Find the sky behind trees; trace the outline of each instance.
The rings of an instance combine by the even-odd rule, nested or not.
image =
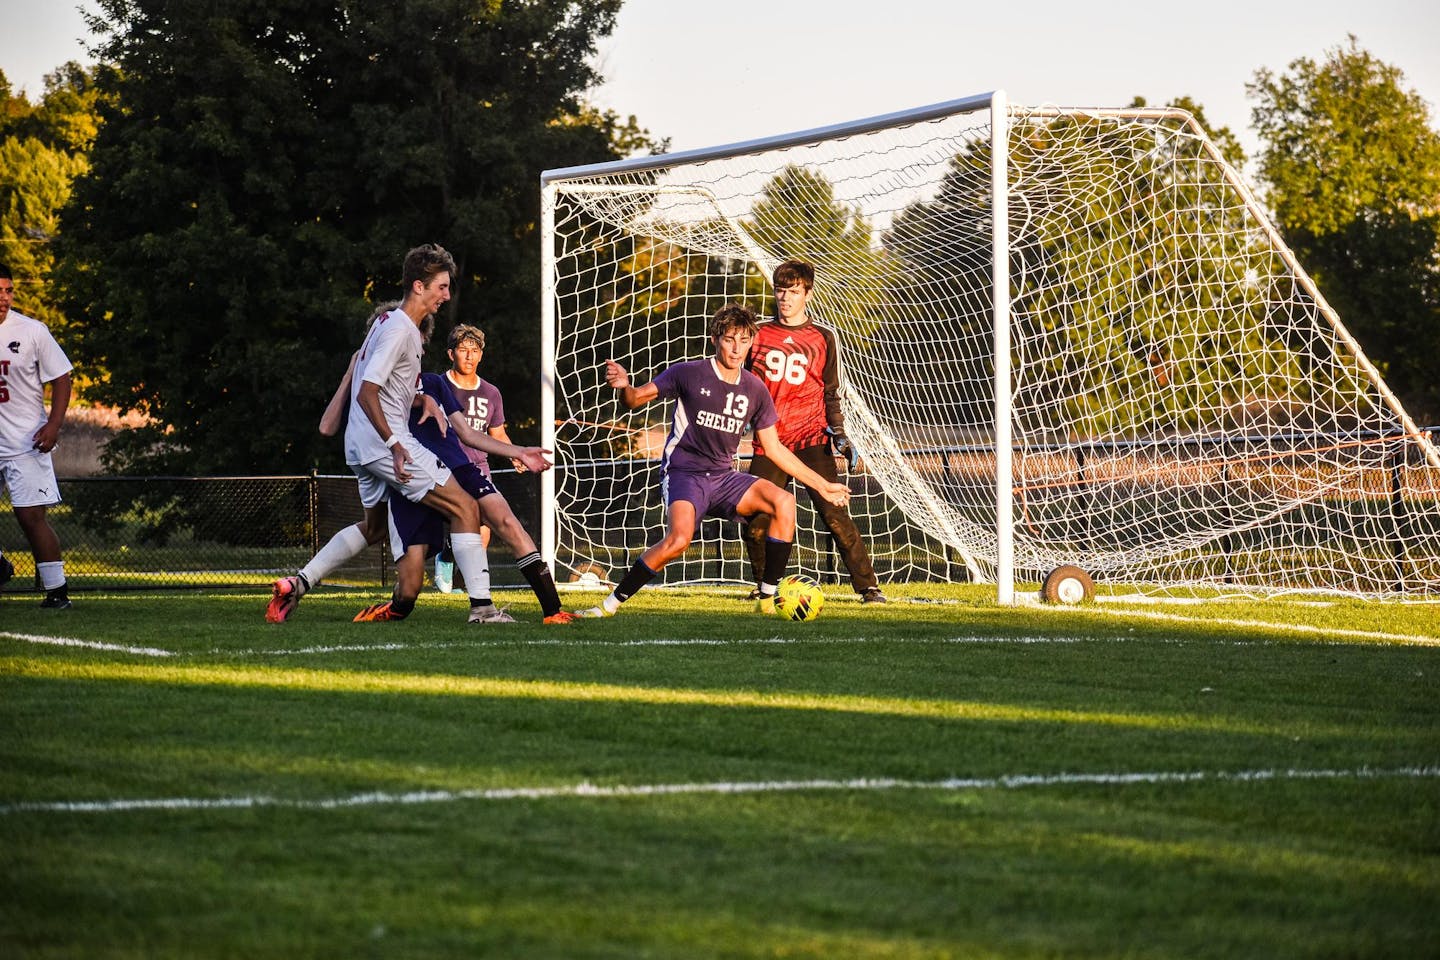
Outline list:
[[[625,0],[614,36],[601,44],[599,68],[608,81],[595,93],[599,104],[637,117],[654,135],[671,138],[673,150],[690,149],[819,126],[1004,88],[1013,102],[1092,106],[1122,106],[1138,95],[1157,105],[1187,94],[1203,106],[1212,124],[1230,127],[1251,156],[1257,148],[1244,86],[1262,66],[1280,73],[1298,56],[1319,59],[1353,32],[1363,48],[1404,71],[1407,83],[1429,102],[1433,119],[1440,124],[1440,61],[1433,49],[1440,32],[1440,8],[1430,0],[1321,0],[1265,4],[1228,0],[1182,5],[1129,0],[1100,5],[1041,0],[1019,4],[960,5],[951,0],[900,0],[882,5],[863,0],[731,0],[723,5],[667,0]],[[69,59],[87,60],[80,39],[86,32],[74,0],[0,0],[7,38],[0,63],[13,85],[37,97],[45,74]]]

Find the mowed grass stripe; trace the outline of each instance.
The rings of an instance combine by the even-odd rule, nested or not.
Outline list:
[[[1075,710],[964,701],[745,690],[714,690],[449,675],[270,667],[80,663],[64,661],[39,661],[13,657],[0,659],[0,675],[24,678],[248,688],[297,689],[344,693],[395,694],[608,703],[835,712],[883,716],[971,721],[1077,724],[1159,730],[1204,731],[1269,736],[1291,736],[1297,729],[1227,717],[1176,713],[1153,713]],[[1348,732],[1338,727],[1318,728],[1307,720],[1306,734],[1337,735]]]

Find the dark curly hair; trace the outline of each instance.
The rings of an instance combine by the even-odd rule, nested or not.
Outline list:
[[[732,302],[719,309],[710,321],[709,330],[710,338],[714,340],[733,330],[744,330],[753,336],[757,332],[758,322],[755,313],[743,305]]]

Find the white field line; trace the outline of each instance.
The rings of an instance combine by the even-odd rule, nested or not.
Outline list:
[[[990,643],[1013,644],[1054,644],[1122,642],[1136,642],[1134,638],[1053,637],[994,637],[968,636],[948,638],[897,638],[881,639],[862,637],[784,637],[724,639],[706,638],[650,638],[616,641],[575,638],[553,639],[497,639],[442,642],[388,642],[384,643],[319,645],[290,648],[234,648],[214,647],[207,650],[183,652],[151,647],[137,647],[71,638],[0,632],[0,637],[38,644],[79,647],[154,657],[280,657],[304,655],[453,649],[459,648],[550,647],[564,648],[585,647],[734,647],[780,645],[905,644],[967,644]]]
[[[154,657],[168,657],[178,655],[174,652],[160,648],[131,646],[63,637],[55,637],[0,631],[0,638],[9,638],[31,643],[64,646],[78,647]]]
[[[159,810],[200,810],[268,808],[319,810],[479,801],[640,798],[682,795],[911,790],[970,791],[1076,786],[1112,786],[1324,780],[1440,779],[1440,765],[1392,768],[1316,769],[1264,769],[1233,771],[1189,771],[1117,773],[1073,773],[931,780],[871,778],[616,785],[600,785],[584,782],[572,785],[451,790],[419,790],[399,793],[378,791],[336,797],[309,799],[258,795],[207,798],[201,797],[147,798],[81,801],[17,802],[0,805],[0,815],[28,813],[116,813]]]
[[[710,647],[864,645],[1063,645],[1136,643],[1182,645],[1193,643],[1232,646],[1273,646],[1277,641],[1263,640],[1158,638],[1074,636],[1007,636],[973,635],[928,638],[816,637],[783,637],[722,639],[708,638],[646,638],[627,640],[593,640],[576,637],[537,639],[532,638],[490,639],[443,642],[386,642],[382,643],[317,645],[292,648],[231,648],[215,647],[198,651],[181,651],[0,631],[0,637],[38,644],[77,647],[159,658],[178,657],[186,658],[207,657],[254,658],[350,653],[397,652],[466,648],[581,647],[637,648],[656,647]],[[1309,627],[1302,629],[1313,634],[1342,633],[1362,638],[1440,646],[1436,638],[1357,631],[1325,630]],[[1134,612],[1129,616],[1178,619],[1195,623],[1241,625],[1288,629],[1285,625],[1257,622],[1182,618],[1175,615]],[[1355,646],[1347,641],[1318,639],[1312,646]],[[1124,612],[1108,611],[1111,615],[1126,616]]]
[[[1147,610],[1108,610],[1068,606],[1055,609],[1092,614],[1104,618],[1134,618],[1212,626],[1227,626],[1250,629],[1258,628],[1297,634],[1372,640],[1433,646],[1440,646],[1440,638],[1423,635],[1401,634],[1333,627],[1321,627],[1305,624],[1287,624],[1256,620],[1196,616]]]
[[[347,652],[396,651],[456,648],[550,647],[563,648],[588,647],[626,648],[643,647],[732,647],[786,645],[819,645],[979,643],[1028,644],[1106,642],[1136,642],[1134,638],[1045,637],[990,637],[916,638],[822,637],[813,638],[776,636],[767,638],[646,638],[627,640],[594,640],[575,637],[538,639],[495,639],[468,641],[316,646],[287,649],[241,649],[213,648],[203,653],[210,656],[255,657]]]

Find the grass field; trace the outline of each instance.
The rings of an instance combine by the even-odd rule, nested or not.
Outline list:
[[[932,957],[1440,957],[1440,606],[1288,601],[997,609],[978,588],[898,586],[888,607],[864,607],[833,588],[825,614],[811,625],[760,618],[730,590],[645,590],[614,619],[544,629],[529,595],[511,594],[516,626],[467,627],[461,599],[428,593],[406,623],[352,625],[350,616],[378,593],[314,593],[288,625],[264,624],[262,594],[82,595],[70,612],[36,611],[33,596],[0,599],[0,955],[8,958],[415,957],[927,958]]]

